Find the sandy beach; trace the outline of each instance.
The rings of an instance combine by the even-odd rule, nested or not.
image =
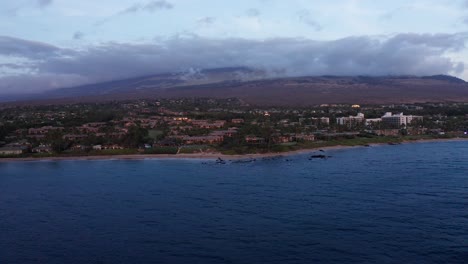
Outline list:
[[[275,152],[255,154],[231,155],[227,155],[219,153],[205,153],[183,154],[142,154],[120,155],[109,155],[87,156],[48,157],[34,158],[35,157],[21,158],[1,158],[0,162],[14,162],[37,161],[62,161],[85,160],[133,160],[156,159],[196,159],[207,160],[220,158],[224,160],[230,160],[253,159],[283,156],[289,156],[312,153],[321,150],[331,150],[355,148],[361,148],[366,146],[359,145],[353,146],[336,145],[334,146],[318,147],[285,152]],[[429,139],[402,141],[401,144],[409,144],[433,142],[467,141],[468,141],[468,138],[450,138],[448,139]],[[374,143],[367,146],[377,146],[388,145],[388,143]]]

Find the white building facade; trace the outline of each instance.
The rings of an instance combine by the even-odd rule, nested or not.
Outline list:
[[[337,124],[340,125],[348,125],[350,126],[362,123],[365,121],[365,117],[363,113],[358,113],[357,116],[340,117],[336,119]]]
[[[422,116],[404,115],[403,113],[395,114],[390,113],[392,112],[388,112],[381,118],[383,123],[394,126],[398,126],[398,127],[402,126],[406,126],[414,122],[415,121],[422,121],[423,117]]]

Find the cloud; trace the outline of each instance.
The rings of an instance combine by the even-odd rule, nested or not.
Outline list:
[[[87,83],[88,79],[82,76],[76,75],[52,74],[43,74],[41,75],[22,75],[8,76],[1,78],[2,82],[0,86],[0,95],[11,94],[15,94],[36,93],[44,90],[48,90],[56,88],[67,87],[72,86],[83,83]]]
[[[320,24],[315,20],[310,12],[306,10],[303,10],[297,13],[297,14],[299,21],[309,26],[315,30],[315,31],[319,31],[323,28],[321,24]]]
[[[75,32],[73,35],[73,39],[76,40],[80,40],[84,38],[84,33],[79,31]]]
[[[202,18],[201,18],[197,20],[197,24],[200,26],[208,26],[213,24],[214,22],[215,24],[216,18],[214,17],[204,17]]]
[[[16,56],[29,58],[34,59],[44,58],[50,55],[58,52],[63,50],[59,48],[49,44],[27,40],[20,39],[6,36],[0,36],[0,55],[9,56]]]
[[[249,17],[259,17],[261,13],[258,9],[252,8],[250,10],[249,8],[246,12],[246,15]]]
[[[157,1],[151,1],[144,3],[137,3],[121,11],[119,14],[127,14],[139,12],[143,11],[152,12],[159,11],[157,10],[171,9],[175,6],[172,4],[164,0],[159,0]]]
[[[53,2],[53,0],[38,0],[37,2],[39,7],[44,8],[42,7],[46,7],[52,4]]]
[[[458,34],[401,34],[383,37],[365,36],[350,37],[331,41],[317,41],[308,39],[282,38],[259,40],[237,39],[211,39],[193,36],[189,37],[177,37],[153,43],[107,43],[78,50],[61,49],[47,44],[5,37],[0,38],[0,55],[9,56],[10,60],[15,59],[27,60],[30,74],[0,77],[0,92],[42,90],[65,86],[128,78],[145,75],[187,70],[191,68],[198,69],[223,67],[244,66],[264,70],[271,73],[281,72],[283,76],[326,75],[423,75],[461,73],[464,69],[463,61],[450,57],[446,54],[464,51],[467,34]]]
[[[135,13],[147,11],[145,12],[155,12],[161,10],[166,10],[173,9],[174,5],[171,3],[164,0],[159,0],[157,1],[149,1],[145,3],[137,3],[124,9],[118,12],[113,15],[100,20],[94,23],[95,24],[93,25],[98,27],[103,25],[110,21],[116,17],[123,15],[133,14]]]
[[[20,1],[16,1],[18,3],[14,3],[17,4],[9,8],[7,7],[1,7],[0,10],[0,15],[12,16],[13,17],[18,15],[23,9],[32,8],[36,9],[37,8],[45,8],[49,6],[53,3],[53,0],[35,0],[31,3],[23,3]],[[15,1],[14,1],[11,2],[15,2]]]
[[[414,9],[413,7],[409,6],[403,6],[395,9],[391,10],[387,12],[381,16],[381,19],[386,20],[391,20],[396,16],[397,16],[402,13],[406,11],[408,11]]]

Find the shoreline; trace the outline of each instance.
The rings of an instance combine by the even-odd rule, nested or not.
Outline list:
[[[268,158],[282,156],[290,156],[313,153],[319,150],[335,150],[365,147],[364,145],[356,145],[352,146],[342,145],[336,145],[332,146],[326,146],[302,149],[293,151],[268,153],[250,154],[229,155],[218,153],[206,153],[184,154],[140,154],[118,155],[101,155],[91,156],[47,157],[33,158],[35,157],[19,158],[0,158],[0,163],[17,162],[49,161],[77,161],[110,160],[137,160],[166,159],[177,160],[190,159],[194,160],[198,159],[203,160],[220,158],[224,160],[238,160],[247,159]],[[409,140],[405,140],[397,144],[430,143],[460,141],[468,141],[468,138],[442,138],[440,139],[429,139]],[[388,143],[369,143],[369,147],[389,145]]]

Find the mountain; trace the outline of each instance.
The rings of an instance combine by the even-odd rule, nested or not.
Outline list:
[[[192,69],[184,72],[160,74],[101,83],[80,86],[69,88],[63,88],[43,93],[40,97],[47,98],[56,98],[74,96],[101,96],[125,93],[143,93],[148,91],[152,92],[172,88],[183,86],[189,86],[206,85],[229,81],[237,81],[241,82],[258,79],[265,78],[264,72],[252,70],[244,67],[233,67],[231,68],[221,68],[201,70]]]
[[[46,92],[34,96],[34,103],[66,103],[90,101],[159,98],[194,97],[213,97],[218,98],[237,97],[250,104],[265,105],[299,105],[303,106],[328,103],[345,103],[368,104],[396,103],[437,102],[468,102],[468,83],[455,77],[444,75],[425,76],[421,77],[413,76],[382,76],[378,77],[364,76],[314,76],[279,78],[273,78],[262,71],[239,67],[237,68],[225,68],[202,70],[193,70],[185,72],[154,75],[69,88],[64,88]]]

